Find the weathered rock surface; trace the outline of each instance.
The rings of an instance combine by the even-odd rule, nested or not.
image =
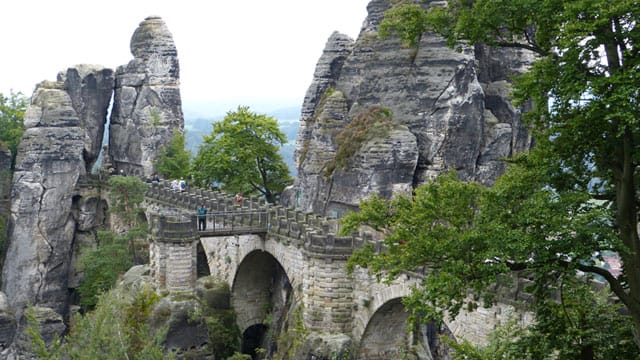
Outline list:
[[[67,271],[71,255],[70,251],[76,222],[70,215],[73,198],[73,189],[80,175],[86,172],[83,158],[84,144],[84,135],[79,125],[79,119],[68,94],[63,89],[63,83],[42,84],[35,90],[32,101],[25,115],[25,132],[19,146],[12,188],[11,220],[13,225],[10,233],[7,253],[2,276],[2,287],[19,319],[25,306],[30,303],[50,307],[62,315],[66,310],[68,293],[67,284]]]
[[[99,66],[79,65],[59,74],[57,82],[43,82],[35,89],[30,105],[25,114],[25,132],[19,145],[12,185],[11,204],[11,225],[5,262],[2,274],[2,289],[6,293],[10,305],[20,320],[26,304],[35,304],[52,309],[63,317],[67,316],[69,301],[69,286],[68,277],[77,222],[72,210],[79,197],[74,196],[78,179],[90,169],[98,154],[111,93],[113,88],[112,71]]]
[[[8,225],[10,204],[11,184],[11,179],[12,175],[11,168],[11,151],[6,147],[0,145],[0,240],[6,240],[8,233]],[[0,258],[0,264],[3,262]]]
[[[113,111],[110,119],[109,150],[111,160],[118,171],[122,169],[128,174],[151,176],[155,172],[154,163],[158,155],[158,149],[167,144],[172,137],[175,130],[182,131],[184,126],[179,85],[179,65],[176,48],[171,35],[163,20],[158,17],[148,17],[141,23],[132,36],[130,47],[134,58],[127,65],[118,67],[116,74],[116,86]]]
[[[390,0],[372,0],[368,6],[368,16],[356,41],[337,33],[330,36],[303,103],[295,156],[299,173],[294,186],[283,194],[283,201],[307,211],[338,216],[347,209],[354,209],[361,199],[373,193],[389,196],[393,193],[405,192],[445,171],[456,170],[459,178],[490,184],[505,170],[500,158],[513,155],[530,147],[531,140],[521,121],[523,109],[515,108],[508,100],[509,76],[523,71],[532,59],[531,55],[520,51],[489,48],[485,46],[463,47],[461,53],[448,48],[442,38],[433,34],[424,34],[417,48],[405,48],[396,38],[380,39],[377,33],[383,14],[392,5]],[[342,166],[331,170],[342,145],[336,140],[356,118],[376,106],[391,110],[394,129],[385,136],[370,138],[363,142]],[[443,1],[427,1],[423,6],[441,5]]]
[[[70,68],[65,72],[59,73],[57,80],[64,83],[64,87],[71,99],[73,107],[78,115],[81,127],[85,133],[85,142],[84,157],[88,174],[97,160],[101,149],[109,105],[113,92],[114,85],[113,70],[99,65],[89,65],[81,64]]]
[[[32,355],[34,352],[34,346],[32,338],[25,330],[32,325],[35,329],[39,329],[40,334],[46,346],[49,347],[53,343],[55,339],[61,337],[65,331],[66,327],[62,317],[57,311],[47,307],[34,306],[30,308],[31,314],[35,323],[29,323],[25,316],[19,322],[19,327],[17,335],[11,348],[15,355],[15,359],[37,359],[37,357]]]

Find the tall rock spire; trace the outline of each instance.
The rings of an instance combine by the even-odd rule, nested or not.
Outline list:
[[[117,170],[123,169],[127,174],[150,176],[155,171],[154,165],[160,148],[168,143],[176,130],[183,131],[184,123],[179,86],[179,65],[176,48],[172,36],[161,17],[151,16],[142,21],[131,38],[130,49],[134,58],[126,65],[118,67],[116,74],[116,85],[113,110],[110,121],[109,152],[112,161]]]
[[[11,224],[2,275],[2,291],[6,293],[10,307],[19,319],[28,304],[49,308],[63,316],[67,315],[70,297],[68,279],[74,238],[77,222],[72,210],[77,199],[74,189],[80,177],[86,174],[97,156],[106,118],[107,108],[113,89],[112,70],[98,65],[76,65],[59,74],[56,82],[44,81],[36,87],[24,119],[25,130],[18,148],[11,192]]]

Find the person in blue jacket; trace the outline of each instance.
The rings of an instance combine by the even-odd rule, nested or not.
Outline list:
[[[205,205],[201,205],[197,210],[198,224],[198,231],[202,231],[206,230],[206,219],[207,209],[203,206]]]

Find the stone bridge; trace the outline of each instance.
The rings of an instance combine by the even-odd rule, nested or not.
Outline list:
[[[362,268],[347,274],[346,262],[352,252],[366,241],[374,240],[365,234],[346,237],[337,236],[338,223],[334,220],[280,206],[266,206],[253,197],[238,205],[231,195],[198,189],[182,193],[173,191],[159,183],[150,187],[146,197],[147,207],[159,210],[149,218],[152,232],[151,260],[152,272],[159,288],[171,291],[192,290],[204,261],[209,266],[203,271],[229,283],[232,293],[232,304],[238,313],[237,324],[243,332],[264,331],[277,318],[283,316],[287,304],[297,304],[297,313],[310,337],[320,338],[323,343],[337,342],[353,347],[361,359],[385,359],[398,358],[401,351],[419,340],[428,344],[434,329],[425,328],[407,332],[407,315],[400,302],[421,279],[419,274],[405,274],[390,284],[379,283]],[[445,321],[446,328],[434,330],[477,343],[485,343],[488,333],[498,325],[514,317],[530,322],[530,315],[517,310],[517,299],[508,300],[508,295],[504,301],[490,308],[480,308],[472,312],[463,312],[453,321]],[[207,231],[199,232],[197,228],[195,210],[201,203],[208,209]]]

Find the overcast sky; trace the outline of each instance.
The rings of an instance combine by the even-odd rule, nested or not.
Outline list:
[[[81,0],[4,0],[0,10],[0,35],[2,43],[2,54],[0,58],[0,92],[8,94],[10,89],[31,95],[35,84],[43,80],[54,80],[58,72],[69,66],[81,63],[100,64],[114,68],[131,60],[129,41],[138,24],[148,15],[158,15],[163,18],[172,34],[177,47],[181,70],[181,91],[185,107],[206,103],[213,109],[233,110],[238,105],[250,106],[254,111],[262,111],[265,103],[273,104],[274,108],[289,105],[299,106],[312,79],[316,63],[332,31],[338,31],[356,39],[366,15],[366,6],[370,0],[222,0],[205,1],[185,0],[117,0],[98,1]]]

